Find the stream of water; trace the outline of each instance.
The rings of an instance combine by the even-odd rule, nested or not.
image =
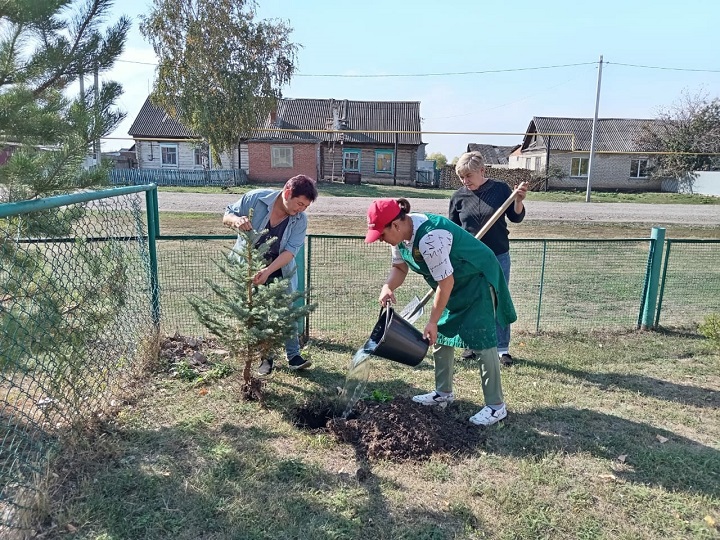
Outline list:
[[[373,351],[377,345],[369,340],[362,348],[358,349],[350,361],[348,368],[348,372],[344,386],[339,395],[339,410],[343,410],[341,419],[347,419],[356,403],[362,398],[369,378],[370,368],[370,364],[369,360]]]

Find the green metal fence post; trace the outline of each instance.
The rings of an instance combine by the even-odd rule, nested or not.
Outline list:
[[[149,193],[151,194],[153,207],[155,210],[155,215],[156,217],[155,222],[156,226],[155,229],[155,233],[156,237],[161,235],[160,234],[159,214],[159,210],[158,195],[157,186],[154,186],[152,190]]]
[[[148,245],[150,264],[150,291],[152,311],[152,320],[155,326],[159,328],[160,320],[160,302],[158,272],[157,248],[156,243],[159,232],[159,215],[157,193],[157,186],[152,186],[154,187],[146,192],[146,203],[148,226]]]
[[[536,326],[536,332],[539,332],[540,322],[541,310],[544,280],[545,267],[547,247],[547,241],[543,240],[543,249],[540,280],[539,289],[538,305],[537,309]]]
[[[313,237],[308,235],[307,240],[307,261],[306,284],[307,297],[310,301],[310,297],[312,285],[311,279],[312,271],[312,249]],[[309,336],[311,325],[311,320],[310,318],[311,314],[307,314],[305,318],[305,327],[306,337],[309,338]]]
[[[662,261],[665,235],[665,228],[653,227],[651,234],[651,246],[648,263],[649,267],[649,273],[644,302],[642,315],[641,328],[645,330],[652,328],[656,309],[661,265]]]
[[[305,256],[306,252],[305,245],[303,245],[298,252],[295,258],[296,259],[298,286],[297,291],[304,294],[296,301],[296,305],[303,306],[307,303],[305,295],[306,287]],[[303,317],[299,322],[299,326],[298,331],[305,339],[307,342],[307,326],[306,317]]]

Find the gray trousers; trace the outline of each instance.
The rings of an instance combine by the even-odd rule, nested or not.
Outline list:
[[[473,350],[479,362],[483,394],[486,405],[499,405],[504,403],[501,381],[500,365],[496,346],[485,350]],[[445,392],[453,392],[454,356],[455,348],[450,346],[436,344],[433,348],[433,357],[435,365],[435,375],[436,391]]]

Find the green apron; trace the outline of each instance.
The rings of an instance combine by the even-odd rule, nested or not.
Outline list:
[[[496,347],[496,321],[504,327],[515,321],[517,317],[501,268],[493,252],[471,234],[444,217],[426,213],[428,219],[416,231],[411,251],[401,242],[398,246],[401,255],[411,270],[422,275],[426,282],[435,290],[438,284],[433,278],[419,250],[419,242],[428,232],[439,229],[449,231],[454,238],[450,253],[450,261],[453,268],[454,286],[447,304],[438,322],[438,344],[480,350]],[[497,299],[495,307],[490,286],[494,289]]]

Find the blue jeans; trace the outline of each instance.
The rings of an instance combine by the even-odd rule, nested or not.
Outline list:
[[[298,334],[297,329],[297,322],[295,325],[296,329],[292,336],[286,340],[285,345],[286,355],[288,360],[292,359],[295,356],[300,354],[300,347]]]
[[[502,326],[496,323],[497,345],[498,353],[501,355],[509,352],[510,335],[510,325],[506,326]],[[509,284],[511,263],[509,252],[501,254],[496,254],[496,257],[502,269],[507,284]]]

